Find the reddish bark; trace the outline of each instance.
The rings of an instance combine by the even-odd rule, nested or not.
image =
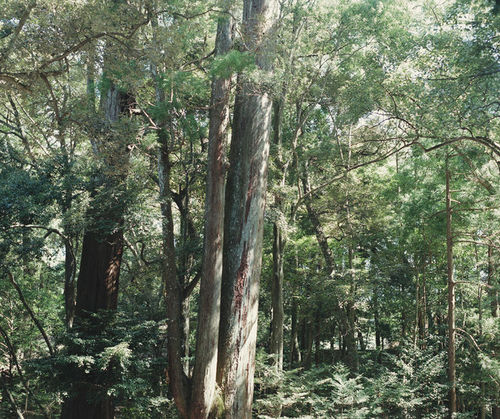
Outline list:
[[[123,226],[125,190],[124,184],[127,174],[128,150],[122,139],[109,134],[100,144],[100,158],[106,170],[98,174],[94,179],[99,186],[100,191],[94,190],[91,195],[91,201],[87,214],[89,223],[84,234],[81,259],[77,285],[75,320],[81,332],[86,333],[86,325],[79,320],[86,318],[92,322],[97,321],[89,315],[103,310],[116,310],[117,306],[120,269],[123,250]],[[95,394],[95,383],[91,382],[74,384],[71,397],[64,402],[61,417],[65,419],[72,418],[114,418],[114,408],[112,400],[104,391]],[[126,112],[132,99],[129,95],[121,93],[112,82],[102,105],[106,124],[110,127],[118,121]]]

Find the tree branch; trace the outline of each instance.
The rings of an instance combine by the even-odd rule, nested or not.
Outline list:
[[[11,356],[15,366],[17,370],[22,383],[25,389],[30,395],[33,399],[37,405],[44,413],[44,417],[49,418],[50,416],[47,410],[43,407],[30,389],[22,371],[17,357],[16,352],[6,332],[0,324],[0,334],[3,338],[8,348],[8,350]]]
[[[15,411],[19,419],[24,419],[22,412],[17,405],[5,382],[4,378],[3,373],[1,373],[0,378],[1,383],[4,390],[7,395],[8,398],[10,403]]]
[[[27,302],[19,286],[15,280],[11,272],[7,271],[8,276],[10,281],[16,290],[18,294],[23,305],[28,312],[38,329],[42,335],[46,343],[49,350],[50,355],[54,357],[54,351],[49,339],[43,327],[34,314]]]

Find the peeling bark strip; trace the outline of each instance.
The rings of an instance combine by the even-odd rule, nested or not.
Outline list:
[[[253,395],[253,384],[255,365],[255,350],[257,331],[258,297],[261,266],[263,225],[266,189],[272,102],[264,88],[240,77],[239,88],[235,102],[233,131],[230,154],[230,164],[226,189],[221,307],[217,380],[222,389],[226,418],[250,418]],[[276,4],[275,0],[244,0],[243,35],[244,45],[256,55],[256,62],[261,71],[269,71],[272,65],[269,55],[268,39]]]

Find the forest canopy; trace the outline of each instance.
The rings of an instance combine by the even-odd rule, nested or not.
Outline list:
[[[370,418],[500,418],[499,312],[500,246],[500,8],[498,0],[464,0],[212,0],[2,0],[0,16],[0,417],[87,419],[134,418],[269,418],[273,417]]]

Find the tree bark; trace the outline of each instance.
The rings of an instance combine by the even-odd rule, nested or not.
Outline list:
[[[267,92],[261,87],[247,80],[242,80],[236,97],[232,140],[230,154],[230,165],[226,190],[221,308],[217,378],[223,391],[226,418],[251,418],[255,363],[255,350],[257,334],[258,300],[262,251],[263,221],[266,189],[272,102]],[[275,0],[245,0],[243,15],[243,42],[256,56],[256,64],[261,71],[271,71],[270,49],[267,43],[274,16]]]
[[[223,249],[224,209],[224,146],[226,142],[229,113],[230,78],[213,79],[210,114],[207,179],[206,188],[204,248],[202,267],[198,324],[195,359],[192,381],[191,405],[190,418],[195,419],[208,417],[213,405],[215,393],[218,350]],[[232,19],[228,15],[219,18],[216,42],[216,55],[220,56],[229,52],[232,47]]]

